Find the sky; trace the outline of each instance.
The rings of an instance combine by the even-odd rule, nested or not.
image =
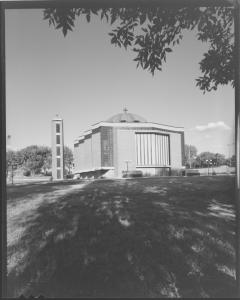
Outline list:
[[[72,148],[74,139],[79,136],[93,124],[103,121],[120,112],[126,107],[128,112],[137,114],[151,122],[184,127],[185,133],[185,143],[196,146],[199,153],[205,151],[217,152],[228,156],[234,154],[234,89],[229,85],[219,87],[217,91],[204,94],[196,85],[195,79],[201,75],[199,64],[209,46],[197,40],[194,32],[186,31],[180,44],[173,48],[173,52],[168,54],[167,61],[162,70],[153,76],[145,70],[138,68],[133,60],[135,52],[112,46],[108,33],[113,29],[110,25],[95,16],[89,24],[84,18],[77,20],[75,28],[64,37],[62,32],[48,25],[47,21],[43,19],[43,11],[39,9],[6,10],[6,105],[7,135],[12,136],[8,141],[8,147],[19,149],[34,144],[51,146],[51,121],[57,113],[64,121],[64,140],[66,145]]]

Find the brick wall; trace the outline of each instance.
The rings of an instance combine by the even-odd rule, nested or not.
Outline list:
[[[104,167],[112,167],[113,165],[113,128],[109,127],[101,127],[101,166]]]

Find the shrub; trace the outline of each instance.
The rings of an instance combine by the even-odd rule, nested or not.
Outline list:
[[[74,176],[74,174],[67,174],[66,177],[68,179],[72,179]]]
[[[36,171],[33,173],[37,174],[40,174],[41,172],[41,168],[37,168],[33,171]]]
[[[138,177],[142,177],[143,175],[142,171],[140,170],[134,170],[132,171],[128,171],[130,172],[123,171],[123,178],[127,178],[131,177],[129,178]]]
[[[31,174],[30,170],[24,170],[23,175],[24,176],[30,176]]]
[[[193,170],[189,169],[188,171],[187,169],[187,176],[196,176],[196,175],[200,176],[200,172],[197,170]]]
[[[52,171],[46,171],[44,175],[47,176],[52,176]]]
[[[182,175],[182,171],[179,167],[179,169],[171,169],[170,174],[172,176],[181,176]]]
[[[142,171],[140,170],[137,170],[129,172],[129,176],[132,177],[142,177],[143,175]]]

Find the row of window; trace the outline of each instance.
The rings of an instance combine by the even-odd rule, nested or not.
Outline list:
[[[164,166],[170,165],[170,161],[169,140],[169,135],[160,134],[156,133],[136,133],[136,139],[137,161],[137,165],[140,166],[149,166],[153,165]]]
[[[60,133],[60,123],[56,123],[56,133]],[[57,168],[60,168],[61,166],[61,160],[58,156],[57,158]],[[56,149],[56,155],[59,156],[60,156],[60,151],[61,153],[60,146],[57,146]],[[57,179],[61,179],[61,170],[59,169],[57,169]],[[56,135],[56,144],[59,145],[60,143],[60,135]]]

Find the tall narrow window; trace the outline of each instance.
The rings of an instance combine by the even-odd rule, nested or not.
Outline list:
[[[61,170],[57,170],[57,179],[61,179]]]
[[[60,124],[58,122],[56,125],[56,133],[60,133]]]
[[[58,145],[56,148],[56,155],[59,156],[60,156],[60,147]]]
[[[57,167],[60,167],[60,158],[57,158]]]
[[[56,135],[56,144],[60,144],[60,135]]]

